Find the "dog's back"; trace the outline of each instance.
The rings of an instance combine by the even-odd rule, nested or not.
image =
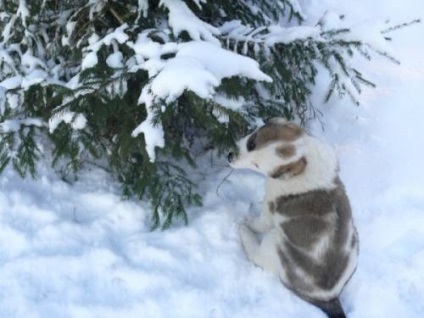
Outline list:
[[[335,182],[337,186],[333,189],[313,190],[305,193],[282,196],[278,197],[271,206],[271,212],[279,224],[279,229],[281,241],[278,250],[278,255],[281,261],[280,276],[287,287],[306,300],[314,303],[325,302],[337,298],[345,285],[352,275],[356,267],[358,244],[357,234],[352,221],[350,206],[342,183],[338,178]]]

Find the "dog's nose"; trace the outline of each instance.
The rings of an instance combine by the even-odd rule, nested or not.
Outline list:
[[[233,161],[234,157],[234,153],[233,152],[229,152],[228,156],[227,157],[228,161],[231,163]]]

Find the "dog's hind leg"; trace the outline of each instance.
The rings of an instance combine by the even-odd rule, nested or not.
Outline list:
[[[276,233],[273,229],[265,235],[261,243],[260,244],[258,240],[254,233],[246,225],[242,224],[239,229],[241,241],[242,244],[248,259],[256,265],[268,271],[273,273],[278,276],[279,270],[279,261],[278,256],[276,252],[277,247],[275,237]]]

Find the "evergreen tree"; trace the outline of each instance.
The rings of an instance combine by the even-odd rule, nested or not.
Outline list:
[[[86,163],[93,163],[108,169],[122,185],[124,195],[150,200],[152,207],[152,227],[168,227],[177,217],[187,222],[186,206],[202,203],[193,179],[186,169],[196,165],[195,154],[200,146],[205,151],[213,147],[219,155],[226,152],[238,137],[264,118],[282,116],[303,122],[314,115],[314,106],[309,98],[319,71],[326,70],[331,77],[326,100],[334,95],[349,96],[356,104],[363,85],[375,86],[350,63],[351,57],[358,54],[368,59],[377,54],[389,57],[385,43],[388,32],[396,28],[367,28],[367,34],[347,28],[338,14],[328,13],[314,26],[302,25],[304,17],[296,0],[229,1],[225,0],[95,0],[55,1],[0,0],[0,173],[10,162],[21,176],[36,176],[38,159],[45,158],[66,178],[71,174],[77,174]]]

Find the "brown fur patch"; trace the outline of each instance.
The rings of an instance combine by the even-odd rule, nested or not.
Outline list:
[[[310,217],[292,218],[288,221],[281,224],[280,225],[285,234],[290,242],[297,247],[302,248],[309,248],[324,234],[329,231],[329,225],[319,217],[312,216]]]
[[[278,178],[290,176],[295,176],[301,173],[305,170],[307,163],[307,159],[303,157],[298,160],[294,162],[284,165],[279,166],[270,176],[272,178]]]
[[[264,147],[270,143],[280,141],[292,142],[300,138],[303,133],[302,128],[293,123],[286,123],[282,124],[268,124],[258,129],[256,133],[257,134],[256,139],[256,147],[260,148]]]
[[[292,157],[296,154],[296,149],[294,145],[288,144],[290,145],[285,145],[279,146],[276,150],[278,155],[285,159]]]

